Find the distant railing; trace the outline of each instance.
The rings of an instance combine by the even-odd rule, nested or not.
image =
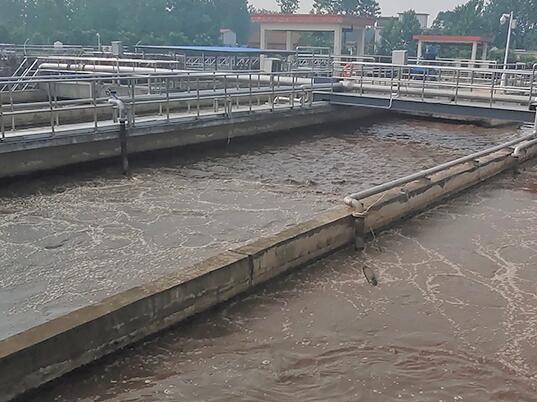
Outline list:
[[[536,66],[529,70],[457,67],[422,65],[397,65],[382,63],[373,63],[350,61],[335,61],[336,77],[349,83],[347,87],[361,94],[387,94],[391,98],[409,97],[421,99],[446,99],[451,103],[457,104],[460,100],[484,103],[490,106],[497,103],[514,103],[520,106],[529,107],[534,101],[535,96]]]

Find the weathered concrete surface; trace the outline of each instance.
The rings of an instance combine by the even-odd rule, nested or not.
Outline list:
[[[355,235],[354,219],[348,209],[340,208],[292,229],[200,264],[192,269],[112,297],[96,305],[79,310],[0,342],[0,400],[4,401],[58,377],[86,363],[161,330],[234,296],[275,276],[311,261],[353,242]],[[409,183],[404,192],[405,202],[401,202],[401,193],[397,196],[389,192],[370,204],[366,218],[367,226],[372,229],[385,227],[472,185],[512,167],[518,162],[507,152],[501,151],[481,159],[479,165],[455,167],[428,180]],[[524,160],[537,154],[537,146],[527,150]]]
[[[247,113],[236,113],[231,119],[207,118],[174,124],[164,123],[140,124],[129,130],[129,153],[138,153],[218,141],[228,141],[235,138],[255,136],[303,127],[333,122],[364,118],[372,115],[376,112],[357,108],[341,108],[324,105],[316,105],[312,108],[255,113],[251,115]],[[2,143],[0,147],[0,178],[9,177],[62,167],[69,165],[114,157],[120,154],[118,131],[115,127],[109,131],[79,135],[67,135],[22,141]]]
[[[0,400],[7,401],[19,394],[21,390],[30,389],[70,371],[75,367],[86,364],[104,355],[141,339],[151,333],[157,332],[196,313],[228,299],[250,288],[250,268],[248,258],[228,251],[178,274],[111,297],[98,304],[84,308],[15,336],[0,343]]]

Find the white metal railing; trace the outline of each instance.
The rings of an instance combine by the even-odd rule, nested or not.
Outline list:
[[[18,130],[28,126],[20,121],[30,117],[33,126],[40,115],[46,116],[38,126],[49,131],[53,137],[61,125],[68,124],[63,122],[64,116],[69,116],[68,123],[72,123],[72,115],[76,115],[76,123],[91,123],[92,131],[97,132],[107,122],[116,121],[117,115],[113,105],[107,101],[111,98],[106,92],[117,93],[119,98],[127,105],[129,126],[134,127],[138,118],[158,116],[161,121],[168,122],[175,119],[199,119],[202,114],[230,118],[236,112],[240,111],[250,113],[260,110],[274,110],[278,108],[286,107],[291,109],[311,106],[313,102],[312,92],[316,86],[313,75],[301,73],[265,74],[254,72],[214,73],[192,73],[145,75],[122,74],[45,76],[22,78],[0,78],[0,85],[10,88],[16,85],[34,85],[41,89],[47,98],[45,102],[17,103],[14,99],[12,91],[0,94],[0,128],[1,140],[16,139]],[[61,92],[67,85],[75,85],[87,95],[74,99],[62,99]]]
[[[501,144],[436,166],[399,179],[394,180],[354,194],[345,197],[344,202],[349,206],[361,210],[363,206],[361,201],[367,198],[384,192],[393,189],[398,188],[414,181],[422,179],[428,179],[432,176],[453,167],[468,163],[474,163],[474,165],[479,165],[479,158],[481,158],[508,148],[514,158],[520,158],[526,149],[537,144],[537,113],[532,133],[511,140]]]
[[[514,103],[528,107],[533,103],[535,96],[536,65],[530,70],[506,70],[481,68],[417,65],[397,65],[382,63],[374,63],[351,61],[335,61],[334,68],[337,78],[350,82],[353,90],[361,94],[388,94],[391,98],[410,97],[424,100],[433,98],[440,99],[446,99],[451,103],[457,103],[462,100],[468,101],[482,102],[491,105],[498,103]]]

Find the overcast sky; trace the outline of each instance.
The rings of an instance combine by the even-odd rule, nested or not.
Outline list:
[[[441,11],[452,9],[458,5],[466,2],[469,0],[378,0],[381,7],[383,16],[391,16],[395,15],[399,12],[413,9],[417,12],[425,12],[431,14],[430,21],[430,25],[440,10]],[[269,9],[277,9],[276,0],[250,0],[253,5],[257,7]],[[312,9],[313,0],[300,0],[301,6],[301,12],[307,12]]]

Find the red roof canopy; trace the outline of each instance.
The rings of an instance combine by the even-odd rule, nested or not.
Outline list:
[[[252,22],[257,23],[279,23],[302,24],[331,24],[352,25],[363,26],[374,25],[375,19],[371,17],[352,16],[327,14],[254,14],[251,18]]]
[[[462,43],[471,43],[475,42],[484,43],[489,43],[490,39],[485,37],[477,36],[470,36],[448,35],[415,35],[412,39],[425,42],[444,43],[455,43],[453,44]]]

